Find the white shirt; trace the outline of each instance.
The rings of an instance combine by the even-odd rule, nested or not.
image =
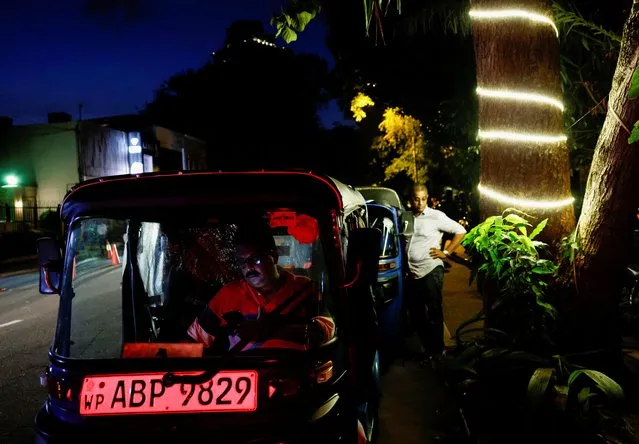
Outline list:
[[[463,234],[467,233],[464,227],[447,216],[441,211],[430,208],[426,208],[422,214],[415,215],[413,233],[407,248],[409,269],[413,277],[416,279],[422,278],[438,266],[443,266],[443,261],[440,259],[435,259],[430,256],[430,248],[436,248],[440,250],[443,233]]]

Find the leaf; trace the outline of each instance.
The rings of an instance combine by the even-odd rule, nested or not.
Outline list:
[[[465,350],[454,359],[456,364],[462,367],[466,366],[470,363],[484,351],[484,347],[477,345],[473,345]]]
[[[624,398],[624,394],[623,390],[619,384],[606,375],[598,371],[589,369],[580,369],[572,372],[568,381],[568,385],[570,385],[582,374],[589,377],[604,394],[611,399],[620,400]]]
[[[486,218],[482,224],[483,225],[490,225],[500,216],[490,216]]]
[[[534,372],[529,381],[527,393],[527,401],[531,409],[536,409],[541,403],[547,391],[554,374],[555,370],[554,368],[537,368]]]
[[[596,394],[590,392],[590,388],[588,387],[583,387],[579,392],[577,396],[577,398],[580,404],[582,404],[587,401],[590,397],[596,396]]]
[[[639,141],[639,121],[635,122],[635,123],[630,136],[628,139],[628,144],[631,144],[636,142]]]
[[[307,11],[302,11],[294,16],[292,22],[292,26],[296,31],[300,32],[304,31],[304,30],[309,23],[315,16],[315,14]]]
[[[633,74],[632,77],[630,90],[628,94],[628,98],[633,99],[637,97],[639,97],[639,68],[637,68]]]
[[[533,272],[531,273],[542,274],[552,274],[556,271],[555,270],[549,269],[542,267],[536,267],[531,270]]]
[[[531,240],[535,238],[538,234],[540,234],[542,230],[546,227],[548,221],[547,217],[539,223],[531,233],[529,237]]]
[[[515,227],[517,229],[522,233],[522,235],[526,236],[527,235],[527,231],[526,226],[525,224],[516,224]]]
[[[519,216],[514,214],[510,214],[506,216],[503,219],[513,224],[522,224],[530,226],[530,225],[526,220]]]
[[[289,26],[283,26],[281,30],[280,36],[282,37],[282,38],[287,44],[293,42],[297,40],[297,33]]]
[[[557,314],[557,312],[555,308],[550,304],[542,301],[537,298],[536,301],[537,305],[545,309],[547,314],[551,316],[552,318],[556,318]]]
[[[478,380],[480,375],[479,375],[477,371],[473,368],[469,366],[465,365],[461,366],[455,366],[450,370],[454,370],[456,374],[466,374],[467,378],[466,380],[473,378]]]
[[[559,385],[555,385],[554,388],[557,399],[556,399],[560,411],[565,411],[567,406],[567,402],[569,389],[567,386]]]
[[[482,353],[481,356],[482,359],[491,359],[499,357],[510,354],[511,352],[512,351],[506,348],[491,348]]]
[[[534,250],[534,246],[533,248],[532,242],[528,236],[523,235],[519,235],[519,239],[522,244],[529,250]],[[534,251],[530,251],[531,254],[534,254]]]

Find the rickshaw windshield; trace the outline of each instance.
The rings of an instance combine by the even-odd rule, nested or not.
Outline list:
[[[377,228],[382,232],[381,241],[380,259],[386,259],[396,257],[399,252],[399,248],[397,234],[397,228],[393,220],[393,213],[387,208],[375,205],[369,205],[368,209],[369,215],[369,219],[372,228]]]
[[[238,246],[237,236],[243,224],[216,217],[206,217],[195,222],[172,219],[139,220],[120,218],[88,218],[79,220],[71,226],[66,261],[66,285],[62,288],[59,321],[53,351],[63,357],[87,359],[220,356],[232,349],[241,353],[256,350],[273,353],[283,349],[305,351],[318,347],[334,338],[338,331],[333,315],[332,298],[318,221],[311,215],[288,209],[277,209],[264,211],[259,222],[266,232],[265,246],[249,240],[247,248]]]

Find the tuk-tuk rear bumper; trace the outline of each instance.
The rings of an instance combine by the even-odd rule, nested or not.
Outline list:
[[[80,426],[59,420],[51,411],[48,400],[35,417],[36,443],[67,443],[76,440],[98,443],[104,442],[131,441],[149,442],[153,441],[166,442],[187,442],[191,439],[201,442],[211,442],[229,444],[244,443],[248,444],[329,443],[349,441],[348,437],[356,427],[356,417],[353,412],[349,415],[344,402],[338,401],[330,410],[324,406],[323,416],[317,420],[301,421],[291,417],[286,421],[275,419],[265,424],[251,424],[249,420],[240,426],[235,425],[222,428],[213,426],[201,416],[199,421],[192,418],[186,422],[183,418],[175,418],[162,415],[151,418],[146,418],[138,423],[132,421],[130,416],[121,423],[110,421],[107,426]]]

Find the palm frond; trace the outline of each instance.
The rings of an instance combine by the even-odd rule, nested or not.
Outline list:
[[[587,20],[576,10],[568,10],[564,8],[556,2],[552,4],[552,9],[555,23],[564,36],[574,32],[591,41],[604,44],[606,40],[616,46],[621,43],[621,36],[594,23]]]

